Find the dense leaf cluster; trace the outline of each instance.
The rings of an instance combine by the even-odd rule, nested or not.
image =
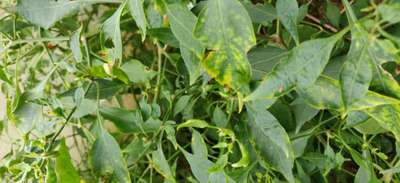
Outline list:
[[[12,146],[0,162],[0,182],[55,182],[68,183],[91,182],[197,182],[204,183],[291,182],[348,182],[400,182],[400,2],[395,0],[381,1],[357,0],[353,1],[236,0],[1,0],[0,9],[0,82],[5,101],[4,109],[6,114],[0,124],[1,135],[14,132],[19,134],[9,142]]]

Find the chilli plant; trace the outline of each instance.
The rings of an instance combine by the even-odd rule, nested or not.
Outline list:
[[[301,183],[322,182],[356,182],[361,183],[400,182],[400,0],[322,0],[318,1],[294,0],[0,0],[0,81],[3,104],[0,108],[5,113],[0,124],[2,136],[10,135],[9,148],[1,147],[0,182],[80,183],[103,182],[163,182],[167,183],[182,182],[216,183],[277,182]]]

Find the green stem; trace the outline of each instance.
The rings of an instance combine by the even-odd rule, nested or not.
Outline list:
[[[61,127],[56,133],[53,137],[46,151],[47,151],[51,150],[57,138],[61,133],[65,127],[69,122],[72,118],[73,115],[77,109],[78,106],[75,106],[71,111],[67,117],[65,121],[62,125]],[[92,83],[90,83],[86,89],[85,92],[84,96],[86,96],[88,92],[92,85]]]
[[[162,67],[162,51],[163,51],[158,42],[156,42],[157,48],[157,68],[158,66],[157,82],[156,86],[155,95],[153,101],[156,102],[158,100],[159,94],[161,87],[161,83]]]

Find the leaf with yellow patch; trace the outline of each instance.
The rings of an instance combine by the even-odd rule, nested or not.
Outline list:
[[[214,0],[212,1],[208,1],[205,8],[200,15],[194,31],[196,37],[198,37],[205,45],[207,49],[212,50],[202,62],[202,64],[206,71],[222,85],[226,85],[238,91],[248,91],[248,83],[251,78],[251,68],[246,56],[247,51],[256,44],[256,41],[251,20],[246,10],[238,0]]]

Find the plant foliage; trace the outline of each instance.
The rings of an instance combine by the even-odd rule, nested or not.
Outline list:
[[[395,0],[379,1],[358,0],[354,1],[238,0],[1,0],[0,5],[0,84],[4,104],[0,107],[5,113],[0,124],[0,133],[4,136],[10,133],[16,133],[0,162],[0,182],[59,182],[64,183],[87,182],[196,182],[205,183],[290,182],[357,182],[361,183],[400,182],[400,2]]]

